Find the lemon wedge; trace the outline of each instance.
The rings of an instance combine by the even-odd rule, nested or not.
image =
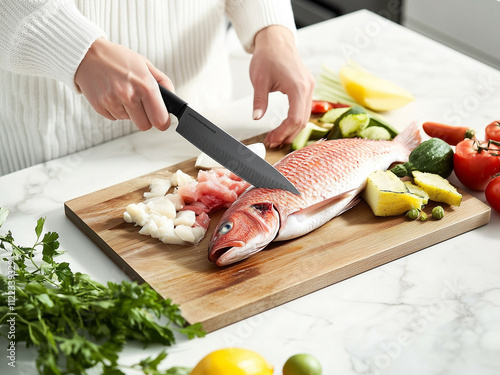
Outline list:
[[[436,174],[416,171],[412,172],[414,178],[415,184],[424,190],[429,195],[429,199],[436,202],[446,203],[453,206],[460,206],[462,200],[462,196],[455,187],[450,184],[448,180]]]
[[[400,108],[414,100],[414,96],[406,90],[389,81],[375,76],[355,63],[351,63],[341,68],[339,74],[341,83],[347,93],[358,103],[375,111],[385,111],[394,110]]]
[[[397,216],[409,211],[412,207],[420,209],[423,204],[423,198],[409,192],[405,184],[396,175],[389,171],[384,171],[380,170],[372,173],[368,176],[366,188],[361,195],[376,216]]]

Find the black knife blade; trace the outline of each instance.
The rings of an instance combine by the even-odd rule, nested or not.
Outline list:
[[[287,190],[295,194],[300,194],[296,187],[274,167],[251,150],[226,132],[218,127],[187,105],[187,103],[159,84],[161,94],[168,111],[176,116],[179,122],[176,131],[192,144],[235,174],[255,187]]]

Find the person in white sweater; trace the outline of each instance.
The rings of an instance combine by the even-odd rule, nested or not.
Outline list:
[[[228,99],[230,94],[229,62],[225,44],[228,20],[234,28],[245,50],[253,54],[250,69],[250,77],[254,87],[254,119],[262,117],[266,110],[268,93],[278,90],[289,96],[289,115],[281,125],[269,133],[265,143],[272,148],[292,141],[309,118],[314,80],[301,61],[295,46],[295,28],[290,0],[0,0],[0,137],[0,175],[69,154],[130,133],[136,129],[145,130],[155,127],[161,130],[167,129],[171,123],[158,89],[158,83],[175,92],[195,108],[214,105]]]

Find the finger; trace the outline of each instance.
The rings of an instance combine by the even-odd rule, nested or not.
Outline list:
[[[146,61],[147,65],[151,73],[157,82],[170,91],[175,93],[175,89],[173,84],[170,78],[160,70],[153,65],[150,61]]]
[[[139,102],[135,102],[125,105],[125,109],[133,123],[135,124],[137,128],[143,131],[150,129],[153,125],[150,122],[144,108],[142,101],[137,101]]]
[[[148,91],[147,95],[142,98],[142,103],[147,117],[150,124],[162,131],[167,129],[170,125],[170,119],[169,114],[166,107],[161,95],[160,91],[157,85],[154,89]]]
[[[114,121],[118,119],[105,108],[106,107],[100,106],[93,106],[94,110],[99,114],[104,117],[112,121]]]
[[[166,130],[170,125],[170,119],[169,114],[161,95],[159,89],[155,83],[148,92],[146,98],[143,98],[143,104],[147,115],[151,124],[160,130]],[[150,62],[146,60],[148,68],[156,82],[160,84],[168,90],[174,92],[174,87],[171,79],[158,69]]]
[[[115,119],[120,120],[125,120],[130,118],[128,114],[123,105],[118,105],[120,106],[116,106],[113,108],[107,108],[108,111]]]
[[[308,117],[303,116],[308,107],[305,102],[305,97],[296,92],[288,95],[289,101],[289,110],[286,118],[279,127],[274,130],[266,136],[267,145],[273,149],[281,144],[287,144],[292,143],[293,139],[298,135],[305,125],[308,119]]]
[[[254,90],[253,109],[253,113],[252,117],[254,120],[258,120],[263,117],[267,110],[268,104],[268,98],[270,90],[267,81],[260,79],[253,82]]]
[[[304,126],[295,126],[295,119],[286,118],[279,127],[270,132],[267,136],[264,142],[267,147],[271,148],[275,148],[280,146],[284,144],[288,144],[292,143],[295,138],[300,132]]]
[[[116,119],[107,109],[105,105],[103,104],[103,100],[99,98],[89,97],[87,99],[88,102],[95,111],[102,116],[110,120],[115,121]]]

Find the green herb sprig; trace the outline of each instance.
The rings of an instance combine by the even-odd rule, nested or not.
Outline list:
[[[104,285],[79,272],[72,272],[67,262],[58,263],[53,258],[63,253],[59,249],[59,235],[54,232],[43,233],[45,218],[40,218],[35,226],[36,240],[32,247],[24,247],[16,244],[11,232],[0,236],[0,248],[10,254],[2,259],[7,265],[8,271],[6,275],[0,275],[0,329],[10,342],[14,340],[16,344],[25,343],[26,347],[38,347],[36,365],[40,374],[86,374],[86,370],[96,367],[101,368],[104,375],[122,375],[125,368],[132,368],[153,375],[189,375],[189,369],[177,367],[161,372],[157,367],[168,354],[164,351],[154,358],[147,358],[132,366],[123,366],[118,363],[119,354],[128,341],[138,341],[144,344],[158,344],[169,346],[175,343],[174,330],[190,338],[205,336],[200,323],[188,325],[180,313],[179,307],[169,299],[164,299],[148,285],[127,281],[119,283],[109,282]],[[7,218],[8,210],[0,208],[0,227]],[[15,320],[15,331],[8,331],[10,318]],[[36,261],[37,249],[41,249],[42,261]]]

